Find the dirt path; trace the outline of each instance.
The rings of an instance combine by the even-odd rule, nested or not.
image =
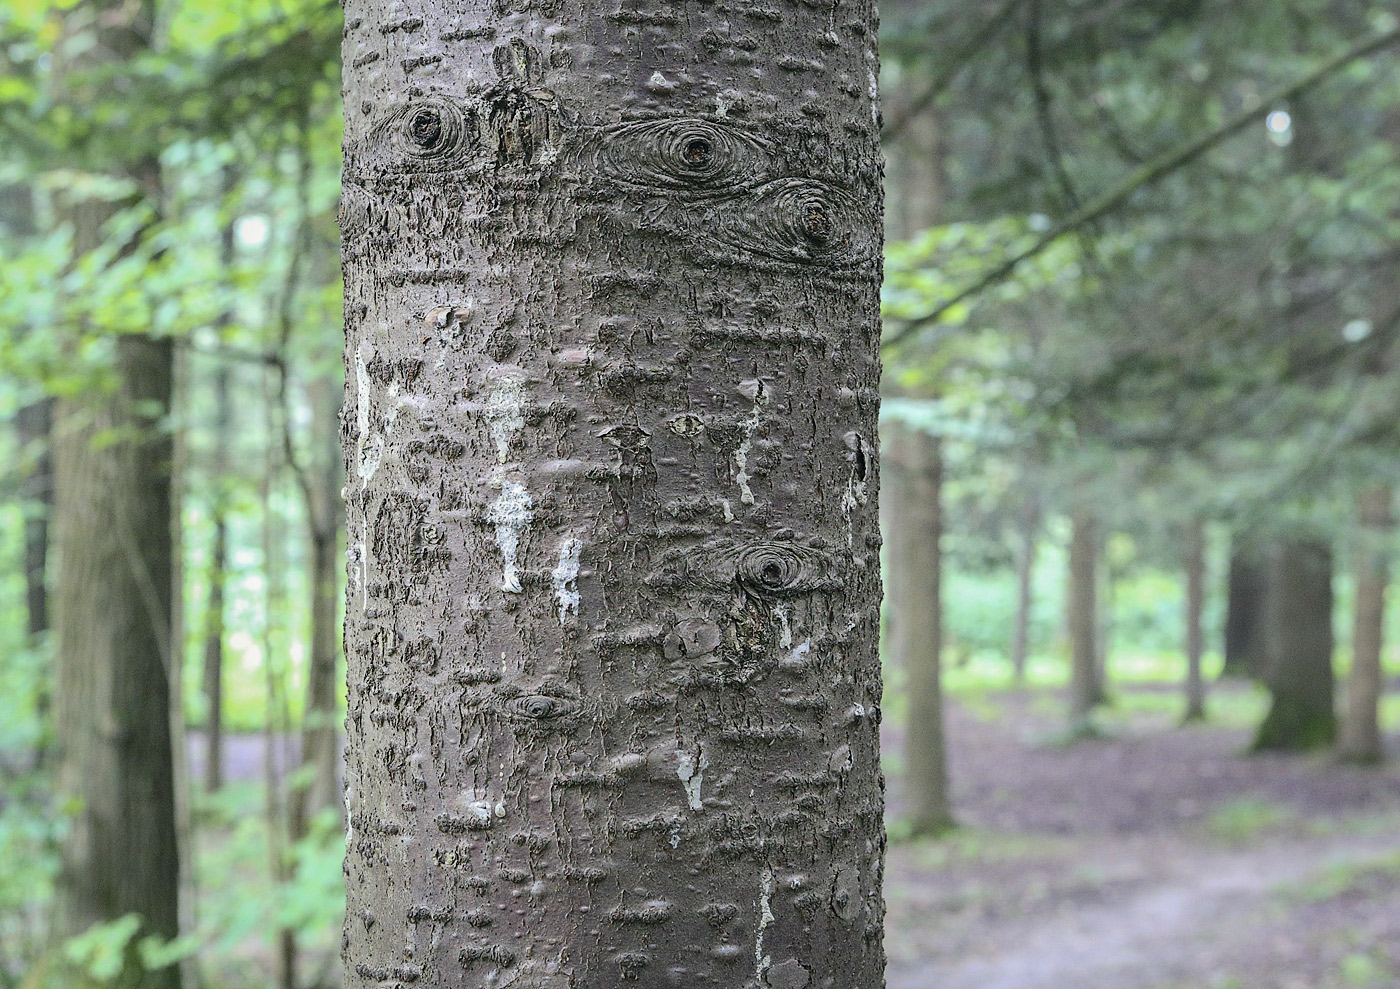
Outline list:
[[[944,841],[893,845],[888,870],[890,989],[1302,989],[1400,986],[1400,778],[1394,770],[1350,770],[1316,758],[1245,758],[1242,732],[1211,728],[1179,730],[1147,718],[1118,740],[1050,748],[1028,740],[1050,727],[1025,698],[999,698],[999,713],[956,711],[952,717],[951,760],[964,830]],[[892,789],[892,811],[899,808],[897,778]]]

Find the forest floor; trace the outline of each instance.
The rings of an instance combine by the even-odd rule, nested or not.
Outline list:
[[[1214,721],[1182,728],[1177,724],[1178,698],[1159,684],[1124,690],[1107,716],[1105,738],[1064,744],[1064,703],[1047,690],[962,693],[949,704],[949,757],[959,829],[938,840],[891,841],[887,872],[889,989],[1341,989],[1400,986],[1400,770],[1342,767],[1326,756],[1253,756],[1244,754],[1261,701],[1255,687],[1215,684]],[[901,803],[898,731],[887,732],[892,832],[897,835]]]

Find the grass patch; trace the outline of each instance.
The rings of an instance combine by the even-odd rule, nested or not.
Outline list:
[[[1204,820],[1203,827],[1212,838],[1225,844],[1236,845],[1246,844],[1267,832],[1279,830],[1295,822],[1297,818],[1292,810],[1252,797],[1244,797],[1228,801],[1214,808]]]

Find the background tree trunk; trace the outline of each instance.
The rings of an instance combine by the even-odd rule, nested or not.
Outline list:
[[[1378,486],[1362,494],[1357,502],[1361,533],[1356,562],[1356,591],[1352,662],[1348,677],[1340,746],[1342,756],[1350,761],[1377,762],[1384,758],[1384,750],[1378,715],[1379,704],[1383,691],[1383,673],[1382,660],[1386,595],[1389,575],[1388,543],[1393,534],[1392,505],[1393,494],[1389,486]]]
[[[171,701],[178,651],[174,635],[177,597],[173,502],[174,443],[170,429],[175,367],[172,341],[140,334],[119,334],[113,339],[110,387],[57,403],[54,416],[55,532],[60,564],[55,588],[56,702],[60,800],[77,806],[62,846],[54,933],[73,934],[133,912],[143,923],[127,954],[120,984],[145,989],[174,989],[182,983],[178,964],[144,974],[134,945],[147,934],[171,939],[178,933],[180,884]],[[60,89],[101,58],[116,64],[149,48],[153,25],[151,5],[98,2],[65,9],[63,54],[75,62],[55,67]],[[78,200],[62,204],[72,226],[75,258],[101,246],[104,224],[121,205],[103,200]],[[138,150],[123,172],[150,202],[159,202],[159,166],[155,157]]]
[[[1224,656],[1223,675],[1263,678],[1266,662],[1264,651],[1264,614],[1268,575],[1259,557],[1259,551],[1252,541],[1238,535],[1233,539],[1227,579],[1227,595],[1224,637]]]
[[[425,987],[501,984],[576,989],[669,984],[869,989],[882,983],[877,466],[880,157],[874,100],[875,12],[871,3],[765,8],[762,27],[740,33],[728,7],[606,9],[577,0],[540,5],[530,18],[458,2],[403,6],[348,0],[345,51],[348,130],[342,220],[346,266],[349,506],[347,976],[354,988],[404,980]]]
[[[1011,650],[1011,661],[1014,679],[1018,683],[1024,683],[1026,679],[1034,604],[1034,570],[1040,526],[1040,506],[1038,497],[1030,496],[1025,500],[1020,517],[1020,541],[1016,561],[1017,596]]]
[[[307,821],[322,809],[340,805],[340,767],[342,754],[337,714],[337,675],[339,664],[339,577],[342,567],[341,535],[343,471],[338,449],[325,450],[310,472],[307,492],[307,512],[311,551],[310,582],[310,657],[305,730],[303,734],[303,764],[312,768],[302,817]],[[336,443],[341,396],[328,378],[318,379],[311,388],[311,402],[317,422],[323,427],[319,434]]]
[[[1086,725],[1093,709],[1103,702],[1103,688],[1099,677],[1097,575],[1100,546],[1097,521],[1089,512],[1080,509],[1073,512],[1069,559],[1069,622],[1071,650],[1070,715],[1076,729]]]
[[[223,659],[225,635],[225,593],[228,564],[228,494],[229,447],[232,442],[232,416],[230,392],[230,369],[222,363],[216,373],[214,382],[215,402],[214,454],[211,465],[214,495],[211,510],[213,530],[208,580],[203,658],[203,687],[207,703],[205,789],[213,793],[221,788],[223,780]]]
[[[939,439],[906,425],[886,426],[887,528],[890,540],[888,555],[889,590],[890,659],[906,672],[909,709],[906,742],[906,779],[911,806],[910,821],[914,835],[937,834],[954,824],[948,788],[941,683],[942,614],[940,593],[942,513],[941,504],[942,459]]]
[[[1332,551],[1325,542],[1296,538],[1279,541],[1271,550],[1265,617],[1266,683],[1272,695],[1271,707],[1253,742],[1255,750],[1308,750],[1331,745],[1335,735],[1332,608]]]
[[[163,421],[171,400],[172,348],[169,341],[131,335],[117,341],[116,393],[105,398],[59,404],[55,459],[57,534],[61,563],[56,598],[58,743],[61,751],[60,792],[80,802],[63,848],[59,895],[59,929],[71,934],[133,912],[143,917],[143,931],[173,938],[177,932],[179,882],[167,669],[171,658],[172,570],[170,510],[172,441]],[[139,985],[164,989],[179,985],[179,969],[172,967],[146,977]],[[100,434],[127,438],[96,442]]]
[[[1203,617],[1205,602],[1206,570],[1204,522],[1198,519],[1189,523],[1186,534],[1184,567],[1186,576],[1185,639],[1187,665],[1185,721],[1203,720],[1205,716],[1205,684],[1202,672],[1204,645]]]

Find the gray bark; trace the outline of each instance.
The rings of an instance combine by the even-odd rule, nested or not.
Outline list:
[[[882,985],[882,806],[878,754],[879,535],[876,514],[880,157],[877,138],[875,12],[868,0],[845,4],[599,6],[575,0],[505,0],[484,13],[464,2],[346,2],[347,124],[342,220],[346,271],[348,547],[347,978],[350,986],[612,988],[619,985],[869,989]]]
[[[1186,707],[1184,719],[1188,721],[1204,720],[1206,697],[1202,668],[1204,645],[1203,619],[1206,579],[1205,534],[1203,522],[1198,519],[1189,523],[1186,534],[1184,567],[1186,576],[1185,637],[1187,672],[1185,681]]]
[[[1347,681],[1346,702],[1341,729],[1340,749],[1342,757],[1355,762],[1379,762],[1385,755],[1379,723],[1378,710],[1383,690],[1382,654],[1384,639],[1386,593],[1388,588],[1390,563],[1387,545],[1393,534],[1392,502],[1393,493],[1389,486],[1379,486],[1365,492],[1358,500],[1358,512],[1361,525],[1360,542],[1356,558],[1356,582],[1352,661]]]
[[[953,819],[949,797],[941,686],[941,495],[942,461],[939,440],[907,426],[886,426],[886,512],[888,536],[890,660],[906,671],[909,709],[906,736],[906,783],[911,804],[910,822],[915,835],[935,834],[952,827]]]
[[[1098,632],[1098,560],[1100,549],[1097,521],[1086,511],[1078,510],[1073,514],[1069,560],[1069,625],[1071,649],[1070,712],[1072,723],[1077,727],[1086,724],[1094,708],[1103,702],[1103,690],[1100,678],[1100,657],[1097,644]]]
[[[1332,619],[1333,600],[1332,581],[1333,562],[1330,545],[1317,539],[1295,538],[1280,541],[1269,550],[1264,634],[1265,680],[1271,694],[1271,707],[1253,742],[1256,750],[1306,750],[1325,747],[1333,743],[1336,727],[1332,657],[1334,646]]]

